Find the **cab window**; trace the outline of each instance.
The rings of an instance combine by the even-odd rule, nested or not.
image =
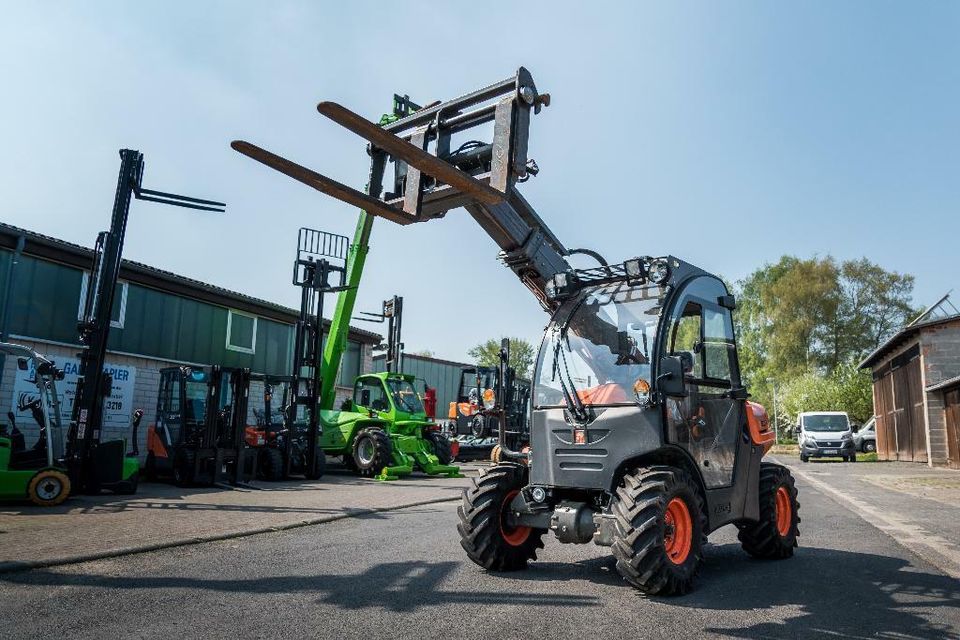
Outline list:
[[[355,406],[363,407],[377,411],[387,411],[390,407],[382,385],[379,379],[362,379],[356,383],[353,401]]]
[[[734,367],[735,345],[731,316],[728,310],[721,308],[715,308],[705,307],[703,316],[704,324],[704,334],[703,347],[705,366],[705,377],[715,380],[721,380],[728,383],[732,383],[732,372]]]
[[[703,378],[702,360],[699,356],[702,331],[702,306],[693,302],[688,302],[684,307],[682,314],[674,325],[671,337],[670,355],[682,355],[684,362],[685,374],[697,378]]]

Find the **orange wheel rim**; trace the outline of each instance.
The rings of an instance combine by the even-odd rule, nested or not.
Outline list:
[[[520,546],[528,539],[531,532],[530,527],[524,526],[509,526],[505,521],[505,515],[513,498],[519,494],[519,490],[513,490],[507,494],[502,505],[500,517],[500,528],[503,539],[510,545],[515,547]]]
[[[675,497],[668,502],[665,515],[665,526],[664,545],[667,556],[672,563],[679,565],[685,562],[691,552],[693,537],[693,521],[687,504],[680,497]]]
[[[792,518],[792,508],[790,495],[786,487],[781,486],[777,490],[775,503],[777,531],[781,537],[787,536],[790,530]]]

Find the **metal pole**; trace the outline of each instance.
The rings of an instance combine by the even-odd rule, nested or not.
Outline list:
[[[25,246],[26,236],[20,235],[17,240],[17,242],[5,280],[4,287],[5,292],[2,309],[0,309],[0,342],[7,342],[9,337],[9,329],[10,307],[12,303],[14,290],[16,284],[15,271]],[[2,383],[3,374],[5,366],[6,354],[0,352],[0,383]]]
[[[773,394],[773,409],[774,413],[773,417],[775,434],[775,443],[779,445],[778,411],[777,394],[777,390],[776,383],[772,378],[770,380],[772,386]]]

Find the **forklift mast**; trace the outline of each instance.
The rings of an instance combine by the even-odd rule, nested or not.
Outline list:
[[[341,303],[344,298],[350,298],[351,309],[357,291],[346,283],[352,250],[347,237],[301,227],[298,237],[298,246],[293,275],[293,284],[301,288],[301,307],[295,331],[293,371],[290,379],[291,389],[289,412],[290,428],[297,419],[299,406],[305,407],[308,423],[307,456],[309,474],[315,473],[317,439],[321,432],[319,410],[332,408],[322,404],[321,396],[327,389],[334,390],[339,362],[331,368],[321,356],[324,352],[323,302],[326,293],[341,292],[336,313],[330,329],[330,341],[346,340],[349,323],[341,320]],[[290,474],[292,438],[285,439],[285,475]]]
[[[399,373],[403,371],[403,355],[404,345],[401,338],[402,330],[403,297],[394,295],[391,299],[383,301],[381,313],[366,312],[362,311],[360,316],[353,319],[368,322],[387,323],[387,340],[385,362],[387,373]]]
[[[225,204],[151,190],[142,187],[144,164],[143,154],[136,150],[120,149],[121,164],[112,213],[110,230],[99,233],[95,246],[93,263],[87,287],[82,316],[78,323],[79,341],[86,348],[80,353],[79,378],[77,384],[67,442],[66,461],[71,480],[77,488],[96,489],[95,451],[100,442],[103,419],[104,400],[111,393],[112,379],[104,370],[115,290],[119,273],[131,198],[206,211],[224,212]]]

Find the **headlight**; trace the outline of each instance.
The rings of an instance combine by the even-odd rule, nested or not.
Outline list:
[[[669,279],[670,273],[670,268],[666,259],[656,259],[651,262],[649,266],[648,273],[649,280],[656,285],[662,285]]]
[[[853,435],[849,433],[844,433],[846,434],[842,434],[841,439],[844,440],[851,440],[853,439]]]

